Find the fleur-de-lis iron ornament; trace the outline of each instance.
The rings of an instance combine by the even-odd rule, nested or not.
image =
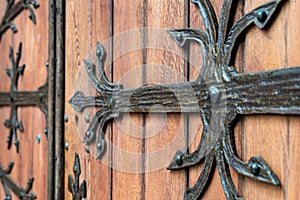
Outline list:
[[[4,200],[12,200],[10,190],[20,199],[25,200],[31,200],[36,199],[36,195],[34,193],[30,193],[34,179],[35,178],[31,178],[28,180],[26,188],[22,188],[22,187],[16,184],[10,176],[14,163],[13,162],[9,163],[9,164],[7,169],[4,169],[0,162],[0,177],[1,183],[3,187],[5,195]]]
[[[10,47],[9,56],[11,64],[11,69],[6,69],[6,74],[10,77],[11,83],[9,92],[0,92],[0,107],[5,106],[10,106],[11,109],[10,114],[10,118],[5,120],[4,125],[8,128],[10,128],[10,132],[7,139],[8,145],[8,149],[10,149],[13,141],[16,148],[17,152],[19,152],[19,142],[17,132],[18,128],[23,133],[23,128],[22,121],[18,121],[18,115],[17,111],[19,106],[37,106],[44,114],[47,122],[48,110],[47,106],[48,100],[48,84],[47,80],[46,83],[40,87],[39,87],[37,91],[18,91],[18,82],[20,75],[23,75],[25,69],[25,65],[20,66],[20,62],[22,53],[22,43],[20,43],[18,50],[16,53],[16,59],[14,56],[14,52],[12,47]],[[45,128],[43,132],[47,133],[47,128]]]
[[[218,23],[215,12],[209,0],[191,0],[198,6],[205,25],[205,31],[194,29],[176,29],[168,31],[178,44],[183,47],[188,41],[196,41],[201,45],[203,56],[203,65],[198,78],[194,82],[163,85],[144,86],[133,89],[122,89],[122,85],[110,83],[104,73],[105,51],[101,44],[97,42],[97,49],[98,69],[100,80],[98,80],[95,71],[95,64],[85,59],[85,65],[90,81],[99,93],[96,97],[86,96],[81,92],[76,92],[70,102],[76,111],[82,111],[85,107],[94,106],[101,107],[92,120],[83,138],[86,150],[90,151],[90,145],[96,142],[96,156],[99,160],[105,151],[104,128],[109,119],[118,117],[121,112],[155,112],[160,113],[173,112],[200,112],[204,126],[201,140],[196,150],[192,153],[188,154],[186,150],[177,151],[171,163],[166,169],[175,170],[190,167],[204,160],[204,167],[195,186],[186,189],[183,199],[198,199],[205,192],[205,188],[216,163],[225,195],[227,199],[243,199],[238,193],[233,183],[227,164],[240,174],[261,181],[275,185],[280,185],[280,181],[261,156],[253,157],[246,163],[239,159],[234,148],[233,129],[239,116],[253,114],[287,114],[300,115],[300,67],[255,73],[239,74],[234,67],[230,65],[231,55],[238,37],[245,29],[254,24],[261,29],[265,27],[278,7],[282,0],[273,0],[260,6],[242,17],[230,28],[229,22],[232,0],[224,0],[220,17],[220,23]],[[191,87],[193,91],[193,95],[188,94]]]
[[[25,9],[29,10],[30,14],[29,17],[31,21],[35,24],[36,24],[36,16],[35,16],[33,8],[36,9],[40,6],[39,5],[37,1],[33,0],[22,0],[18,1],[15,5],[15,1],[13,0],[7,0],[7,6],[3,17],[1,21],[0,28],[0,40],[5,31],[9,29],[10,28],[15,34],[17,31],[17,29],[14,23],[13,22],[14,18]],[[32,8],[31,6],[32,4]]]
[[[87,195],[86,182],[84,179],[80,185],[79,184],[79,179],[81,172],[80,162],[79,157],[77,153],[75,153],[75,158],[73,168],[74,175],[75,181],[74,180],[70,174],[68,176],[68,189],[71,194],[72,194],[73,200],[81,200],[82,198],[86,198]]]

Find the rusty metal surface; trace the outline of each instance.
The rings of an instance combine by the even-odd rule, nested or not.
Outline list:
[[[82,91],[77,91],[69,102],[78,113],[87,107],[96,106],[100,108],[90,122],[83,139],[87,151],[89,152],[91,144],[96,144],[96,157],[100,160],[105,152],[106,143],[104,138],[105,128],[108,121],[119,116],[124,112],[138,112],[142,113],[153,112],[162,113],[179,112],[200,112],[204,126],[201,140],[197,149],[189,154],[187,150],[178,150],[167,169],[174,170],[190,167],[204,161],[204,167],[196,184],[192,187],[186,189],[183,199],[198,199],[204,192],[216,164],[224,190],[225,195],[227,199],[242,199],[234,186],[229,170],[229,166],[242,175],[261,181],[275,185],[280,185],[279,179],[263,158],[259,156],[253,157],[247,162],[240,160],[235,152],[233,135],[233,129],[240,115],[261,114],[300,115],[300,67],[255,73],[243,74],[238,73],[234,67],[230,65],[231,57],[239,35],[251,25],[255,24],[260,30],[266,26],[279,6],[282,0],[269,1],[243,16],[231,27],[229,27],[230,11],[233,0],[224,0],[219,23],[216,19],[216,14],[209,1],[199,0],[192,0],[198,7],[203,18],[206,31],[194,29],[174,29],[168,31],[179,46],[184,46],[190,41],[198,42],[201,46],[204,59],[201,71],[195,82],[147,86],[131,89],[123,89],[122,85],[111,83],[107,80],[104,71],[105,50],[101,44],[97,43],[96,55],[98,62],[95,64],[87,60],[83,61],[90,81],[99,94],[94,97],[84,95]],[[188,93],[192,87],[193,94]],[[96,75],[96,65],[98,73]]]

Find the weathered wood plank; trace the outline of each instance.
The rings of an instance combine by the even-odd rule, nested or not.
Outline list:
[[[284,190],[284,199],[296,199],[299,197],[300,193],[298,186],[300,185],[299,177],[300,175],[299,169],[300,165],[300,157],[299,153],[300,143],[299,137],[300,127],[300,117],[289,117],[288,120],[288,128],[287,133],[286,148],[284,156],[283,169],[284,182],[282,183]],[[286,41],[286,48],[287,52],[286,57],[286,66],[299,66],[300,64],[299,50],[300,46],[300,40],[299,36],[300,28],[300,24],[298,23],[300,19],[300,14],[297,9],[300,5],[300,1],[289,1],[284,13],[284,17],[286,25],[285,31]]]
[[[112,199],[143,199],[144,191],[143,187],[144,183],[143,176],[143,150],[144,146],[142,137],[143,133],[143,125],[145,120],[142,114],[129,114],[125,114],[113,123],[113,130],[112,167],[113,169],[112,174]],[[143,53],[142,49],[143,39],[143,33],[136,29],[143,28],[143,17],[144,7],[143,0],[132,0],[126,1],[118,0],[114,0],[113,5],[113,59],[114,63],[113,70],[113,78],[114,82],[119,82],[124,85],[125,88],[129,88],[141,86],[143,83],[143,71],[141,67],[143,63]]]
[[[287,117],[281,116],[251,116],[249,117],[245,117],[243,136],[244,134],[243,149],[244,159],[247,160],[254,155],[261,155],[268,163],[278,176],[281,181],[285,181],[284,172],[285,168],[284,167],[286,150],[285,150],[288,144],[287,138],[288,134],[287,130],[288,128]],[[262,71],[280,68],[286,65],[287,44],[286,43],[286,31],[285,9],[281,8],[281,11],[274,17],[274,21],[268,29],[260,32],[259,29],[255,28],[250,29],[246,36],[245,49],[245,66],[244,70],[247,72]],[[244,197],[247,199],[284,199],[284,190],[281,188],[244,178]],[[257,0],[253,1],[245,1],[245,13],[266,2],[267,1],[261,0]]]
[[[90,170],[89,166],[90,162],[90,158],[89,154],[85,152],[84,147],[82,143],[82,139],[88,126],[84,119],[85,112],[92,112],[94,109],[85,110],[82,114],[75,111],[68,102],[70,98],[74,95],[75,91],[80,90],[88,94],[89,90],[88,78],[87,77],[83,61],[88,55],[88,48],[90,31],[88,28],[88,8],[89,4],[87,2],[78,0],[74,0],[70,1],[67,1],[66,6],[66,53],[65,61],[66,65],[65,72],[65,112],[68,116],[68,121],[65,125],[65,142],[69,144],[68,151],[65,151],[65,187],[64,199],[72,199],[72,195],[68,190],[68,177],[69,173],[74,179],[73,166],[76,152],[79,156],[81,167],[80,183],[85,179],[87,183],[87,197],[91,199],[90,180]]]
[[[166,168],[171,161],[173,156],[177,150],[186,148],[187,144],[187,116],[183,114],[150,114],[147,118],[146,122],[145,145],[145,199],[182,199],[184,191],[186,187],[187,181],[186,173],[184,171],[167,171]],[[152,47],[146,49],[146,81],[148,85],[162,83],[162,84],[182,82],[187,82],[187,65],[184,59],[185,53],[168,34],[166,29],[181,28],[187,27],[188,12],[187,1],[164,1],[155,0],[147,2],[146,27],[152,27],[145,33],[147,34],[146,47]]]

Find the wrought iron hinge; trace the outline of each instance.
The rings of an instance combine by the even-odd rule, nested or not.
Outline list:
[[[214,168],[213,162],[216,162],[225,194],[227,199],[242,199],[234,186],[227,164],[240,174],[275,185],[281,185],[278,178],[262,157],[253,157],[246,163],[239,159],[234,148],[233,129],[239,116],[253,114],[287,114],[300,115],[300,67],[269,71],[258,73],[240,74],[230,64],[231,56],[238,37],[245,29],[254,24],[260,29],[264,28],[269,21],[282,0],[273,0],[260,6],[242,17],[230,28],[228,23],[232,0],[224,0],[219,23],[209,0],[191,0],[197,5],[204,20],[206,32],[196,29],[176,29],[168,31],[179,46],[183,46],[189,41],[195,41],[201,45],[204,60],[201,72],[195,82],[161,85],[145,86],[133,89],[122,89],[122,85],[110,83],[104,73],[104,67],[105,51],[101,44],[97,42],[97,52],[99,81],[95,73],[96,65],[88,60],[84,61],[86,70],[92,84],[99,93],[96,97],[86,96],[80,91],[76,92],[70,101],[75,110],[81,112],[85,107],[94,106],[101,107],[91,121],[83,139],[88,152],[92,143],[96,143],[97,160],[101,158],[105,151],[104,128],[108,121],[119,116],[122,112],[165,112],[200,112],[204,126],[201,141],[197,149],[188,155],[187,150],[179,150],[175,155],[168,169],[175,170],[193,166],[204,160],[205,164],[197,182],[194,186],[186,189],[183,199],[197,199],[204,193],[204,189]],[[188,93],[192,87],[193,94]]]
[[[18,82],[20,75],[23,75],[25,69],[25,65],[20,65],[21,56],[22,52],[22,43],[20,43],[18,50],[16,54],[16,59],[14,56],[14,52],[12,47],[10,47],[9,56],[11,64],[11,69],[6,69],[6,74],[10,77],[11,83],[9,92],[0,92],[0,106],[10,106],[11,110],[9,119],[5,120],[4,125],[8,128],[10,128],[10,132],[7,139],[8,145],[8,149],[10,149],[14,139],[14,144],[16,147],[17,152],[19,152],[19,142],[17,134],[17,130],[23,132],[23,128],[22,121],[18,121],[18,115],[17,111],[19,106],[36,106],[41,109],[45,116],[47,123],[48,111],[47,105],[48,103],[48,79],[47,77],[46,82],[43,86],[39,87],[37,91],[18,91]],[[47,128],[45,128],[43,132],[47,133]]]

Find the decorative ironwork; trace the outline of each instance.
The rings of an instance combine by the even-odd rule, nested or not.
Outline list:
[[[24,132],[22,121],[19,122],[17,112],[19,106],[35,106],[39,107],[44,114],[47,122],[47,117],[48,89],[48,85],[47,81],[43,86],[39,87],[37,91],[18,91],[18,80],[20,75],[23,75],[25,69],[25,65],[20,66],[20,63],[22,51],[22,43],[20,43],[18,50],[16,54],[16,58],[14,58],[14,52],[12,47],[10,47],[9,56],[11,64],[11,69],[6,69],[6,74],[10,77],[11,83],[9,92],[0,92],[0,106],[10,106],[11,110],[9,119],[5,120],[4,125],[8,128],[10,128],[10,132],[7,139],[8,145],[8,149],[10,149],[12,145],[14,139],[14,144],[18,153],[19,151],[19,142],[17,134],[17,130]],[[47,132],[45,127],[44,133]]]
[[[14,163],[12,162],[10,162],[7,169],[4,169],[0,162],[0,178],[5,194],[4,200],[12,200],[10,190],[20,199],[25,200],[31,200],[36,199],[36,195],[35,194],[30,192],[31,188],[32,190],[32,186],[34,179],[35,178],[31,178],[28,180],[26,188],[23,188],[15,183],[13,179],[10,176]]]
[[[15,1],[13,0],[7,0],[7,6],[3,17],[1,22],[0,29],[0,40],[5,31],[10,28],[14,34],[15,33],[17,32],[17,28],[13,22],[14,18],[25,9],[29,10],[30,14],[29,17],[31,21],[35,24],[36,24],[36,16],[35,16],[33,8],[36,9],[40,6],[39,5],[37,1],[33,0],[22,0],[18,1],[15,5]],[[32,4],[32,8],[31,6]]]
[[[218,24],[215,12],[209,0],[192,0],[200,9],[200,13],[204,20],[206,32],[196,29],[176,29],[168,31],[178,44],[183,47],[188,41],[196,41],[201,45],[203,56],[203,65],[200,73],[195,82],[161,85],[145,86],[133,89],[122,89],[122,85],[110,83],[105,76],[103,67],[105,58],[105,51],[101,44],[97,42],[97,49],[98,69],[100,80],[96,77],[95,70],[96,65],[88,60],[84,61],[86,70],[93,86],[100,94],[94,97],[86,96],[80,91],[76,92],[69,103],[80,113],[85,107],[94,106],[101,107],[91,121],[83,139],[86,150],[90,151],[90,145],[96,142],[97,159],[101,158],[105,151],[104,128],[107,122],[113,118],[119,117],[119,113],[128,112],[188,112],[200,112],[204,126],[201,141],[197,149],[189,155],[186,150],[177,152],[167,169],[175,170],[193,166],[205,160],[204,167],[196,184],[185,191],[184,199],[197,199],[203,194],[211,173],[214,169],[213,163],[216,162],[223,187],[227,199],[242,199],[236,190],[229,172],[228,164],[238,173],[254,179],[275,185],[280,185],[280,181],[262,157],[253,157],[246,163],[239,159],[234,148],[233,129],[239,116],[253,114],[289,114],[300,115],[300,67],[255,73],[243,74],[238,73],[234,67],[230,65],[232,53],[238,37],[245,29],[254,24],[260,29],[264,28],[269,21],[282,0],[273,0],[260,6],[242,17],[229,29],[229,22],[232,0],[224,0],[220,18],[220,23]],[[189,94],[192,87],[193,95]]]
[[[75,153],[75,160],[74,162],[73,169],[75,181],[74,180],[70,174],[68,176],[68,189],[71,194],[72,194],[73,200],[81,200],[82,198],[86,198],[87,195],[86,182],[84,179],[80,185],[79,184],[79,179],[81,172],[80,162],[79,157],[77,153]]]

